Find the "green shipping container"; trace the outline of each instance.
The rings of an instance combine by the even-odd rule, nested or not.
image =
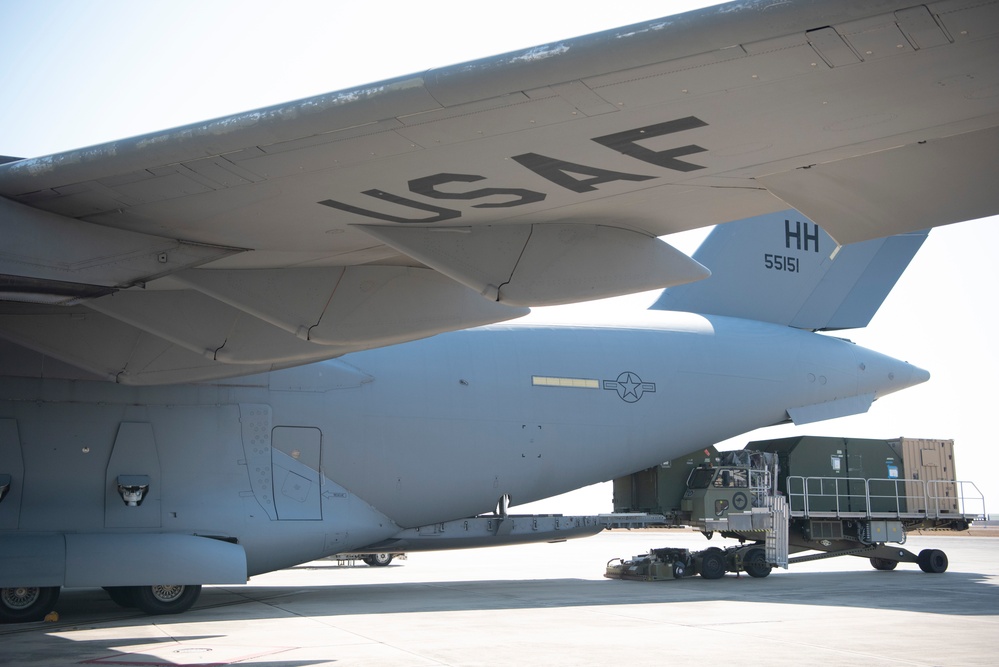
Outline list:
[[[744,449],[778,453],[780,469],[779,488],[787,495],[792,512],[805,510],[806,495],[810,512],[882,512],[893,513],[906,511],[904,472],[901,446],[896,442],[872,439],[800,436],[789,438],[751,442]]]
[[[613,479],[613,500],[614,512],[619,513],[645,512],[659,514],[670,515],[679,511],[688,476],[693,469],[706,462],[714,462],[719,452],[711,446],[633,474]]]

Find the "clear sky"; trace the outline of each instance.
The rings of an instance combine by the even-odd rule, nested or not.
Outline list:
[[[653,18],[709,3],[676,1],[596,3],[509,0],[501,3],[439,2],[342,2],[181,0],[147,1],[0,0],[0,155],[37,156],[154,131]],[[995,454],[999,359],[993,339],[997,326],[999,219],[986,219],[935,229],[868,328],[839,334],[863,345],[928,369],[934,375],[928,383],[885,398],[864,415],[796,428],[780,426],[723,443],[729,449],[751,439],[806,434],[885,438],[901,436],[956,439],[958,477],[974,481],[999,509],[999,476],[990,473]],[[583,513],[610,511],[610,487],[605,484],[528,507],[532,511]],[[596,307],[644,308],[655,299],[651,293],[606,304],[577,306],[583,314]],[[704,233],[692,232],[670,242],[691,253]]]

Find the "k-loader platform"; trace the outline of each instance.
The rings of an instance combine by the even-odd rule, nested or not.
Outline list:
[[[948,472],[953,472],[952,441],[919,441],[951,446],[942,460],[935,444],[926,447],[937,458],[916,454],[924,464],[910,463],[912,477],[902,477],[906,464],[901,445],[906,439],[894,441],[829,438],[793,438],[750,443],[745,449],[721,453],[706,449],[664,464],[659,472],[654,469],[615,481],[615,510],[636,511],[634,499],[656,497],[659,506],[642,508],[665,515],[665,526],[692,526],[710,539],[715,533],[739,540],[739,545],[693,550],[677,548],[654,549],[628,560],[617,558],[607,563],[606,577],[652,581],[681,578],[697,574],[707,579],[721,578],[728,571],[766,578],[774,567],[787,568],[790,564],[848,555],[868,558],[876,570],[893,570],[900,563],[915,563],[926,573],[942,573],[948,568],[948,556],[940,549],[925,549],[916,554],[903,547],[908,532],[919,529],[966,530],[975,519],[984,519],[984,499],[973,483],[948,479],[926,479],[925,460],[949,461]],[[853,476],[863,472],[884,469],[886,477]],[[631,502],[617,499],[621,492],[631,493]],[[686,474],[686,484],[675,484],[680,474]]]

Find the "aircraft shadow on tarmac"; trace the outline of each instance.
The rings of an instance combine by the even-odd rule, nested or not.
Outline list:
[[[310,618],[466,611],[503,611],[625,605],[666,605],[720,601],[739,603],[817,606],[917,612],[953,616],[994,615],[999,576],[962,572],[928,575],[917,570],[839,572],[778,572],[763,580],[729,574],[713,582],[694,577],[678,581],[650,582],[567,578],[363,583],[280,586],[255,585],[206,587],[196,607],[181,615],[152,617],[115,605],[101,589],[71,589],[64,591],[57,606],[61,618],[54,622],[0,626],[0,636],[14,664],[29,664],[42,658],[37,651],[60,653],[71,642],[72,654],[87,664],[113,664],[172,648],[189,651],[205,646],[232,647],[226,633],[231,624],[296,617]],[[272,667],[305,667],[330,660],[281,660],[279,648],[264,658]],[[115,638],[75,635],[78,630],[102,627],[114,628]],[[206,634],[183,632],[174,635],[168,627],[178,624],[197,624]],[[148,627],[154,624],[166,634],[149,637]],[[214,622],[222,623],[217,634],[210,631]],[[135,637],[121,637],[134,628]],[[389,569],[378,568],[371,577]],[[118,648],[128,645],[127,655]],[[165,639],[174,644],[164,647]]]
[[[419,582],[321,585],[205,587],[198,603],[186,614],[154,617],[157,624],[203,622],[230,612],[240,620],[278,618],[289,615],[322,616],[543,608],[583,606],[658,604],[719,601],[846,607],[964,616],[993,615],[999,579],[991,575],[959,572],[932,575],[906,570],[871,572],[778,573],[763,580],[729,574],[712,582],[695,577],[677,581],[652,582],[578,579],[545,579]],[[131,619],[145,626],[152,618],[139,612],[118,607],[99,589],[71,589],[64,591],[57,606],[61,620],[43,625],[49,628]],[[40,624],[0,625],[0,636]]]

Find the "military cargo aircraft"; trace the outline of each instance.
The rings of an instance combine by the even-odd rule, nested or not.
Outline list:
[[[398,543],[458,546],[552,537],[515,531],[504,508],[639,470],[699,446],[787,419],[803,423],[865,411],[876,398],[927,379],[926,371],[815,331],[864,326],[925,235],[917,230],[999,212],[994,176],[998,140],[997,3],[954,1],[915,6],[902,2],[739,2],[95,147],[0,163],[0,215],[7,241],[0,268],[0,617],[16,622],[50,610],[62,586],[102,586],[118,601],[155,614],[182,611],[195,602],[201,584],[244,582],[248,576],[334,553]],[[528,308],[667,287],[656,308],[628,320],[575,326],[507,323]],[[431,542],[433,527],[475,516],[500,505],[494,532]],[[694,259],[672,248],[660,235],[720,223]]]

